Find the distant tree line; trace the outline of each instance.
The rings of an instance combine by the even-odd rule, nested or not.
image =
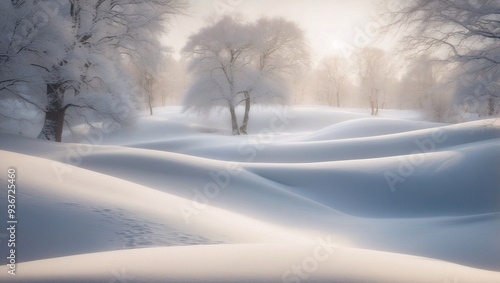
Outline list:
[[[379,108],[391,108],[414,109],[421,111],[431,120],[452,122],[465,120],[478,116],[498,116],[500,112],[500,5],[498,1],[490,0],[478,1],[456,0],[445,1],[437,0],[421,0],[417,1],[397,1],[383,2],[380,11],[387,20],[387,24],[380,29],[380,39],[397,34],[400,38],[397,50],[389,51],[374,47],[362,46],[325,57],[320,60],[317,67],[309,71],[296,93],[296,103],[318,103],[338,107],[371,107],[371,115],[376,115]]]
[[[127,123],[136,109],[146,106],[153,115],[153,107],[179,103],[181,94],[185,111],[207,114],[216,109],[227,109],[232,135],[247,134],[254,105],[277,105],[306,103],[325,104],[336,107],[369,107],[371,115],[378,115],[381,108],[401,108],[422,110],[430,119],[439,121],[466,120],[475,115],[494,116],[500,114],[500,6],[498,1],[437,0],[391,1],[392,5],[384,10],[387,23],[380,31],[382,36],[397,33],[401,39],[396,52],[368,46],[358,46],[347,57],[340,54],[331,54],[311,64],[311,56],[304,32],[296,23],[282,18],[263,18],[250,22],[238,15],[215,17],[203,28],[191,36],[182,51],[183,59],[177,60],[169,56],[160,41],[167,22],[175,15],[184,13],[188,4],[183,0],[148,1],[142,0],[12,0],[0,2],[0,128],[13,123],[34,125],[40,128],[38,138],[61,142],[63,129],[98,129],[110,131]],[[405,61],[393,59],[404,54]]]

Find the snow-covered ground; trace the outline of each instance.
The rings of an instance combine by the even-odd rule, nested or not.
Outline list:
[[[444,282],[500,282],[500,120],[491,119],[451,125],[420,121],[418,114],[406,111],[382,111],[380,117],[371,117],[363,110],[308,106],[275,110],[254,108],[249,126],[250,136],[230,137],[227,113],[223,112],[201,119],[180,112],[178,107],[157,108],[154,116],[143,116],[132,129],[110,136],[97,131],[79,137],[80,143],[54,143],[0,133],[0,184],[3,192],[0,198],[2,229],[0,233],[0,282]],[[7,202],[8,168],[16,169],[16,276],[9,274],[8,257]]]

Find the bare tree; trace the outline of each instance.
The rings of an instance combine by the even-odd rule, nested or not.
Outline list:
[[[381,107],[380,103],[383,97],[385,90],[387,79],[390,76],[389,71],[389,62],[384,51],[381,49],[368,47],[364,47],[357,52],[355,56],[358,77],[360,86],[364,95],[368,98],[371,110],[371,115],[378,115],[379,108]]]
[[[438,82],[437,79],[437,75],[434,67],[435,61],[427,55],[423,55],[411,61],[409,68],[403,78],[406,92],[411,96],[406,99],[411,100],[410,104],[419,109],[423,109],[427,108],[426,102],[427,104],[434,94],[434,90]]]
[[[320,73],[322,81],[322,89],[327,101],[328,105],[334,106],[341,107],[341,103],[346,83],[349,73],[348,74],[347,62],[345,58],[339,56],[335,56],[331,55],[333,56],[328,56],[322,60],[320,68]]]
[[[412,108],[421,110],[429,119],[439,121],[444,121],[449,112],[449,105],[445,105],[449,102],[450,87],[446,86],[444,77],[449,66],[436,59],[427,55],[423,55],[410,61],[409,67],[401,80],[404,87],[400,96],[406,100],[405,104]]]
[[[500,6],[496,0],[473,1],[459,0],[418,0],[416,1],[400,1],[393,8],[389,9],[390,24],[383,29],[384,33],[393,30],[408,32],[404,35],[402,47],[412,55],[429,54],[436,54],[443,60],[454,63],[457,71],[453,72],[449,79],[457,84],[456,96],[476,96],[476,100],[488,101],[490,115],[494,112],[495,100],[498,100],[500,73],[500,31],[499,27],[500,21]],[[472,76],[477,78],[473,80],[466,79]],[[465,81],[470,83],[464,85]]]
[[[160,65],[158,79],[155,80],[153,84],[153,95],[157,106],[165,106],[168,104],[175,104],[180,103],[182,94],[185,93],[188,85],[189,78],[187,70],[187,64],[185,60],[173,58],[171,55],[163,57]]]

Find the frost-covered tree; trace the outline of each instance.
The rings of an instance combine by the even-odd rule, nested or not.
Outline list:
[[[407,31],[402,40],[404,50],[416,55],[427,54],[434,54],[438,56],[444,61],[454,63],[457,70],[451,73],[450,80],[456,83],[456,96],[458,101],[464,101],[487,102],[488,115],[495,113],[499,98],[498,86],[500,79],[500,3],[495,0],[474,1],[466,0],[419,0],[415,1],[399,1],[390,8],[389,14],[391,22],[384,31],[396,30],[401,31]]]
[[[228,107],[231,115],[232,133],[236,135],[240,134],[235,108],[241,95],[247,88],[247,82],[255,77],[249,66],[252,61],[252,54],[251,49],[253,40],[250,28],[235,17],[225,16],[219,21],[210,26],[201,29],[198,33],[191,36],[183,50],[191,60],[189,70],[193,73],[194,81],[184,97],[185,109],[193,108],[201,112],[208,112],[214,107]]]
[[[28,58],[24,63],[8,65],[19,71],[13,73],[17,81],[15,89],[11,87],[2,91],[2,102],[9,100],[17,100],[34,105],[45,114],[43,127],[38,138],[57,141],[61,141],[63,126],[83,123],[91,127],[105,123],[120,123],[130,117],[130,113],[135,107],[133,89],[140,89],[137,84],[126,71],[125,64],[133,64],[154,69],[153,51],[160,49],[159,35],[162,31],[166,20],[173,14],[180,13],[185,6],[181,0],[159,1],[110,0],[27,1],[3,1],[2,5],[11,15],[10,20],[0,19],[0,24],[5,32],[2,42],[0,54],[11,54],[4,58],[13,58],[22,53]],[[0,81],[7,75],[2,71]],[[35,83],[37,90],[30,87]]]
[[[247,134],[247,127],[251,105],[260,103],[265,104],[281,104],[285,102],[289,93],[288,88],[288,82],[300,64],[307,59],[307,54],[302,31],[293,23],[280,19],[262,19],[255,23],[246,23],[236,17],[226,16],[209,26],[202,29],[196,34],[191,36],[187,44],[183,50],[190,60],[190,71],[193,76],[193,83],[184,97],[184,105],[186,110],[192,109],[201,112],[208,112],[215,107],[227,107],[230,113],[233,135]],[[245,103],[245,110],[243,120],[240,128],[235,108],[241,103]]]
[[[38,116],[26,112],[45,112],[47,100],[46,93],[52,91],[50,84],[50,71],[47,66],[46,62],[61,62],[66,55],[66,50],[69,46],[68,40],[71,36],[71,23],[61,15],[56,13],[49,16],[42,5],[47,2],[34,3],[34,1],[0,1],[0,8],[0,65],[0,114],[4,120],[29,120]]]
[[[251,85],[249,89],[244,92],[245,98],[245,111],[240,131],[246,135],[250,109],[252,104],[262,103],[271,104],[282,104],[286,103],[291,92],[288,88],[290,80],[298,79],[302,74],[304,69],[309,63],[309,53],[305,38],[304,33],[294,22],[288,21],[283,18],[275,18],[273,19],[263,18],[258,20],[252,29],[256,34],[255,41],[253,45],[253,53],[255,51],[254,66],[257,70],[260,77],[259,81],[264,83],[265,89],[257,89]]]

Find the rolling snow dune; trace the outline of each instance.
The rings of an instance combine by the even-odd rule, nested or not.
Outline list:
[[[497,282],[499,273],[476,269],[436,260],[397,254],[316,244],[241,244],[239,245],[216,245],[142,249],[89,254],[35,261],[24,264],[23,268],[28,275],[24,277],[22,282],[128,282],[213,282],[329,282],[372,282],[376,283],[397,282],[469,282],[486,283]],[[317,261],[313,254],[319,255]],[[16,280],[10,282],[21,282]]]
[[[188,139],[176,139],[172,140],[168,138],[150,143],[129,144],[125,146],[162,151],[171,151],[214,159],[241,162],[294,163],[363,159],[433,152],[443,150],[456,146],[492,139],[500,138],[498,123],[488,126],[490,122],[476,121],[457,125],[437,127],[400,133],[354,138],[347,138],[328,140],[318,140],[298,141],[268,134],[256,134],[247,138],[241,137],[234,138],[225,136],[221,137],[208,136],[192,137]],[[364,128],[352,129],[350,133],[356,136],[363,136]],[[326,129],[320,130],[325,135]],[[333,125],[330,130],[334,130]]]
[[[425,129],[435,127],[444,126],[444,124],[418,121],[413,121],[401,119],[387,118],[381,118],[377,119],[369,118],[360,118],[358,119],[354,119],[339,123],[326,127],[312,134],[303,136],[302,140],[310,140],[314,141],[353,138],[374,136],[391,134]]]
[[[215,243],[229,240],[233,241],[265,239],[267,241],[274,238],[281,242],[294,237],[283,233],[272,225],[243,216],[208,206],[203,207],[202,213],[185,221],[179,205],[186,204],[191,205],[190,201],[175,196],[103,174],[35,157],[2,151],[2,159],[1,169],[6,172],[6,164],[15,162],[19,177],[17,184],[19,188],[17,195],[19,200],[18,216],[20,223],[18,234],[18,244],[26,248],[20,250],[18,256],[26,260],[38,259],[47,256],[58,256],[93,251],[132,248],[144,246]],[[58,183],[58,166],[68,166],[65,170],[72,170]],[[251,232],[233,228],[240,225],[253,228]],[[37,172],[37,174],[23,176],[23,172]],[[73,239],[80,239],[76,245]],[[6,187],[6,182],[2,180],[2,185]]]
[[[111,136],[87,135],[82,140],[95,144],[53,143],[0,133],[0,168],[4,173],[11,166],[17,169],[18,231],[18,276],[8,275],[6,266],[0,267],[0,281],[10,282],[211,282],[500,282],[500,121],[493,119],[450,125],[418,121],[414,114],[399,111],[385,111],[382,118],[373,118],[356,110],[343,110],[311,106],[277,111],[255,108],[252,113],[251,135],[235,137],[227,135],[226,116],[216,115],[201,120],[182,113],[176,107],[155,109],[155,117],[144,116],[136,123],[136,127]],[[0,232],[0,252],[5,255],[7,247]],[[331,252],[323,256],[317,253],[318,245]],[[0,196],[0,207],[6,207],[6,194]],[[5,173],[0,179],[0,185],[7,187]],[[7,215],[0,219],[5,223]]]
[[[258,164],[246,166],[247,170],[273,181],[288,186],[294,192],[349,214],[371,217],[411,217],[479,214],[500,211],[500,189],[492,184],[500,184],[500,139],[463,145],[452,150],[420,154],[369,159],[312,163]]]

